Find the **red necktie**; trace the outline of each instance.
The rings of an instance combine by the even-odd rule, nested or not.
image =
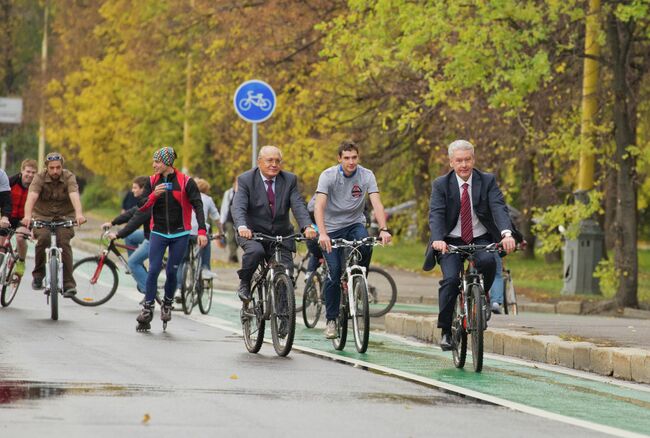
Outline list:
[[[461,208],[460,212],[461,222],[461,239],[467,244],[471,243],[473,239],[473,229],[471,211],[470,197],[468,191],[469,184],[465,183],[462,186],[463,190],[461,198]]]
[[[272,185],[274,181],[270,180],[264,180],[267,185],[267,192],[269,203],[270,208],[272,213],[273,218],[275,214],[275,196]]]

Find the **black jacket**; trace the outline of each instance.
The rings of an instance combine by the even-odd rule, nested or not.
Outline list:
[[[143,211],[139,211],[139,209],[146,201],[149,194],[146,189],[142,196],[137,198],[137,205],[127,210],[111,221],[111,225],[118,225],[126,223],[126,226],[119,230],[117,234],[117,238],[123,238],[129,235],[135,231],[141,226],[143,227],[144,235],[145,239],[149,239],[150,233],[150,223],[151,213],[150,209]]]

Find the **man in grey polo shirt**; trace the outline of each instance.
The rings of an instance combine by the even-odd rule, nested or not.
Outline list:
[[[315,218],[319,233],[319,243],[325,251],[324,256],[328,264],[329,276],[324,285],[327,325],[325,332],[326,338],[333,339],[337,337],[336,321],[339,314],[340,292],[340,278],[345,264],[343,250],[331,248],[331,239],[342,238],[349,240],[360,239],[369,236],[365,227],[366,219],[364,214],[365,198],[367,193],[373,208],[381,231],[379,236],[384,244],[390,243],[391,235],[386,225],[384,208],[381,202],[376,180],[373,172],[359,165],[359,148],[353,141],[343,141],[338,148],[338,164],[325,170],[320,176],[316,193]],[[362,257],[361,264],[367,268],[370,263],[372,247],[361,247]]]

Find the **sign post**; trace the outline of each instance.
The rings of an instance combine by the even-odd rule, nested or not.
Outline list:
[[[260,80],[250,80],[241,84],[237,89],[234,95],[233,102],[236,111],[240,118],[252,124],[252,167],[254,167],[257,159],[258,139],[258,135],[257,124],[265,121],[270,118],[274,111],[276,106],[276,96],[274,91],[270,85]]]
[[[23,103],[22,99],[18,98],[0,98],[0,123],[13,124],[18,124],[22,123],[22,115]]]

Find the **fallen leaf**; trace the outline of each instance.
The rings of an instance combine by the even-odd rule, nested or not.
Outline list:
[[[237,378],[239,377],[235,374],[232,374],[230,377],[230,379],[235,380],[239,379]]]
[[[148,424],[148,421],[149,423],[151,417],[150,416],[148,413],[145,413],[142,419],[142,423],[144,424]]]

